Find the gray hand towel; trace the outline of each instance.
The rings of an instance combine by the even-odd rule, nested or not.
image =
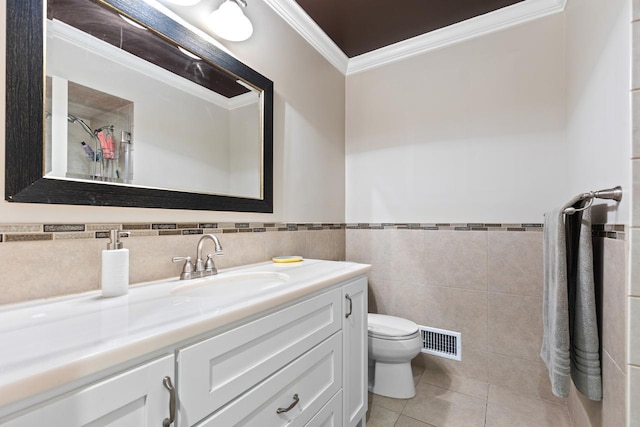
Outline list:
[[[593,400],[600,400],[602,396],[597,318],[596,318],[591,227],[589,210],[566,216],[562,212],[569,206],[579,207],[583,204],[578,197],[561,208],[545,213],[544,246],[543,341],[540,355],[548,368],[553,392],[556,396],[567,397],[569,389],[569,377],[573,378],[575,385],[584,395]]]
[[[590,208],[582,212],[582,218],[575,218],[575,229],[579,229],[579,235],[577,239],[570,239],[574,249],[570,250],[570,255],[569,259],[572,265],[569,269],[569,309],[571,348],[571,376],[577,389],[591,400],[602,400],[602,384],[600,358],[600,350],[596,309],[595,286],[594,282],[591,216]]]
[[[544,283],[543,294],[543,341],[540,355],[548,369],[553,393],[559,397],[568,397],[570,372],[570,353],[569,320],[566,251],[566,237],[565,233],[563,207],[546,213],[544,225],[543,248]]]

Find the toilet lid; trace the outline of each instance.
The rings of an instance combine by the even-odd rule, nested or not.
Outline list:
[[[418,331],[418,327],[416,323],[406,319],[393,316],[368,313],[368,329],[369,335],[395,338],[413,335]]]

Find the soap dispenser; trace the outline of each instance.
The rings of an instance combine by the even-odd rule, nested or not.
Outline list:
[[[120,230],[110,230],[110,242],[107,247],[107,249],[102,251],[102,269],[101,282],[102,296],[107,297],[114,297],[124,295],[128,293],[129,279],[129,250],[125,248],[120,240],[121,234]],[[128,235],[128,232],[121,233]]]

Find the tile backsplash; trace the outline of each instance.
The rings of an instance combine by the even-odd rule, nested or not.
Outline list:
[[[288,255],[301,255],[307,258],[318,258],[334,260],[345,260],[344,224],[326,223],[250,223],[243,222],[214,223],[151,223],[107,224],[0,224],[0,304],[5,304],[77,293],[100,289],[101,252],[107,246],[108,230],[117,229],[130,232],[130,236],[122,239],[124,246],[130,250],[130,283],[134,284],[178,276],[182,265],[172,263],[172,256],[195,256],[197,242],[203,234],[216,233],[223,244],[224,255],[216,258],[217,268],[225,268],[270,260],[273,256]]]

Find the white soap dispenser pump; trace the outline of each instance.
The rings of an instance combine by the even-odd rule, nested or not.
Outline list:
[[[121,233],[128,235],[128,232],[121,232],[118,230],[110,230],[110,242],[107,247],[107,249],[102,251],[102,265],[101,284],[102,296],[107,297],[114,297],[124,295],[128,293],[129,281],[129,250],[125,248],[120,240]]]

